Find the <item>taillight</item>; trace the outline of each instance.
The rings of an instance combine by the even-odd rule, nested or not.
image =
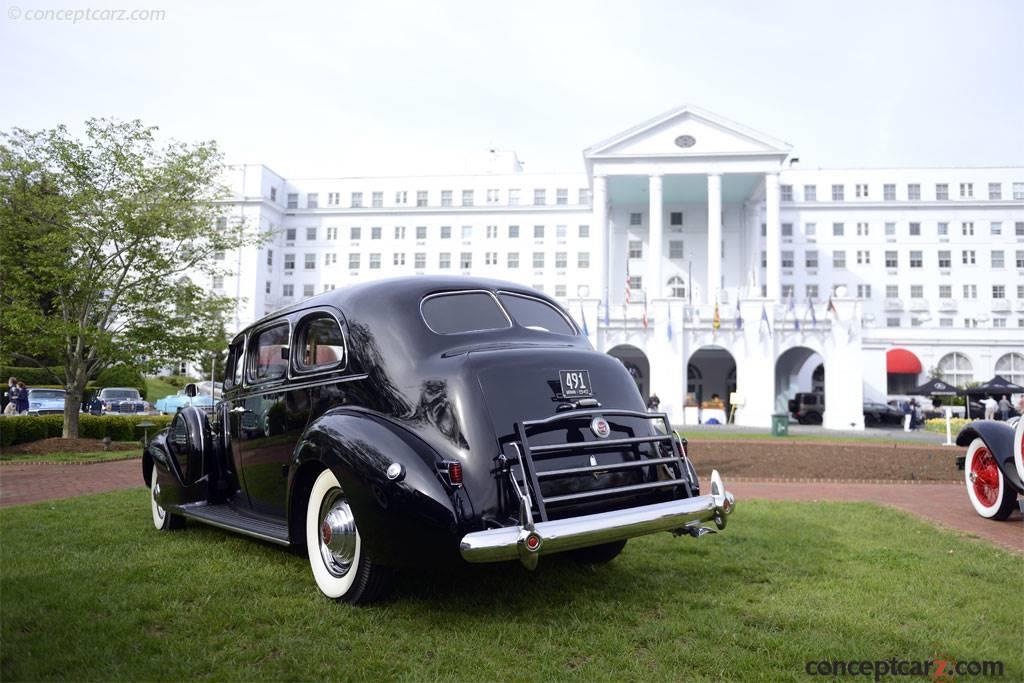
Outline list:
[[[463,475],[461,462],[455,461],[444,461],[439,467],[440,473],[448,485],[455,488],[461,487],[463,483]]]

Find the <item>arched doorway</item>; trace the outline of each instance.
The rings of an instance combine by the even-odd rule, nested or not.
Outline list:
[[[820,406],[817,411],[809,411],[812,415],[810,421],[819,423],[824,414],[824,365],[822,356],[813,349],[801,346],[786,349],[777,359],[775,369],[775,413],[786,414],[791,413],[790,400],[795,399],[798,394],[814,394],[815,398],[809,398],[808,402]]]
[[[643,351],[633,345],[623,344],[611,348],[607,353],[621,361],[636,383],[641,395],[646,403],[649,397],[650,381],[650,366],[647,358]]]
[[[706,346],[700,348],[690,356],[687,366],[686,386],[687,390],[685,405],[689,408],[697,408],[704,409],[713,406],[719,400],[727,418],[730,414],[730,397],[737,389],[737,367],[734,357],[727,349],[717,346]]]

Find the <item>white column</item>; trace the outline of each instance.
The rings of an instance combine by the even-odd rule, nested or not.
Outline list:
[[[610,267],[609,260],[609,245],[611,237],[609,233],[608,220],[607,177],[594,175],[593,180],[592,207],[594,218],[594,235],[597,247],[596,264],[598,273],[597,284],[598,290],[590,295],[599,297],[605,306],[609,305],[609,291],[608,287]]]
[[[663,235],[663,177],[659,175],[650,175],[649,180],[649,258],[647,262],[647,271],[644,285],[648,298],[660,298],[663,286],[662,277]]]
[[[721,284],[722,258],[721,242],[722,238],[722,223],[721,174],[710,174],[707,176],[708,206],[707,259],[707,272],[706,303],[710,304],[716,301]]]
[[[767,260],[766,277],[767,291],[766,295],[768,299],[778,299],[781,294],[781,264],[780,241],[781,237],[780,216],[780,198],[779,177],[777,173],[767,173],[766,178],[766,246]]]

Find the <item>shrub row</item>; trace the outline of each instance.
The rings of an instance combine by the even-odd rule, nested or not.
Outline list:
[[[0,366],[0,379],[5,388],[9,377],[15,377],[24,382],[31,387],[35,385],[52,385],[55,381],[53,377],[43,369],[38,367]],[[63,377],[63,367],[52,367],[51,370],[56,373],[58,377]]]
[[[158,431],[168,426],[173,416],[98,416],[83,414],[80,418],[79,437],[101,439],[108,436],[115,441],[132,441],[142,438],[144,430],[136,425],[140,422],[147,421],[157,425],[148,429],[150,438]],[[42,416],[0,416],[0,448],[47,438],[61,437],[63,427],[63,415],[46,415]]]
[[[137,369],[126,366],[115,366],[104,370],[93,380],[87,384],[86,391],[91,392],[97,389],[107,387],[133,387],[138,389],[141,395],[145,396],[146,387],[144,377]],[[8,379],[13,376],[24,382],[29,388],[54,387],[54,378],[43,369],[36,367],[0,366],[0,381],[5,386]],[[51,367],[58,377],[63,377],[63,367]]]

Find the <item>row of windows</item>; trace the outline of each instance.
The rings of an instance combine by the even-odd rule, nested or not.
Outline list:
[[[925,299],[925,285],[921,284],[904,285],[904,291],[909,292],[909,299]],[[978,288],[976,284],[963,284],[960,289],[963,299],[973,300],[978,298]],[[873,294],[872,284],[856,284],[856,297],[860,299],[871,299]],[[1007,300],[1007,287],[1003,285],[991,285],[992,300]],[[811,283],[804,286],[804,296],[809,300],[817,300],[820,293],[818,284]],[[897,284],[890,284],[885,286],[885,299],[899,299],[901,294],[901,286]],[[937,292],[939,299],[953,299],[953,285],[938,285]],[[795,285],[789,284],[782,284],[782,300],[794,298],[796,293]],[[847,287],[840,283],[832,284],[830,291],[832,295],[837,295],[837,290]],[[1017,299],[1024,299],[1024,285],[1018,285],[1016,289]]]
[[[886,238],[894,238],[902,236],[914,237],[923,236],[922,222],[911,221],[906,224],[906,230],[898,230],[898,222],[885,222],[883,230]],[[960,221],[959,226],[959,234],[965,237],[971,237],[984,234],[984,228],[979,226],[976,233],[975,221]],[[871,233],[871,224],[865,221],[852,224],[851,233],[859,237],[869,237]],[[988,236],[1004,236],[1004,226],[1002,221],[990,221],[988,225]],[[950,236],[950,223],[946,221],[935,222],[935,236],[940,238]],[[834,221],[831,225],[831,234],[835,237],[844,237],[847,233],[847,223]],[[818,237],[818,227],[816,223],[810,222],[803,224],[803,234],[807,237]],[[794,234],[794,223],[782,223],[779,230],[783,239],[792,238]],[[1018,237],[1024,237],[1024,222],[1014,222],[1013,234]],[[767,235],[767,224],[762,222],[761,231],[763,237]]]
[[[455,190],[442,190],[432,196],[439,204],[432,204],[431,192],[427,190],[419,190],[412,193],[405,191],[395,191],[394,202],[390,206],[402,207],[406,206],[425,207],[434,206],[453,207],[456,195]],[[522,190],[518,188],[503,190],[495,188],[485,190],[485,206],[522,206]],[[347,198],[348,208],[384,208],[385,193],[381,191],[367,192],[350,192]],[[547,189],[533,189],[532,206],[548,206],[549,195]],[[466,207],[476,206],[476,190],[461,190],[459,206]],[[557,188],[554,193],[554,205],[569,205],[570,192],[569,188]],[[312,209],[321,208],[320,193],[305,193],[305,208]],[[579,188],[574,196],[578,205],[590,205],[590,188]],[[342,192],[329,192],[326,196],[326,207],[340,207],[342,202]],[[299,209],[299,193],[287,193],[286,204],[287,209]],[[276,202],[276,188],[272,188],[271,200]],[[415,203],[410,204],[410,196]]]
[[[1001,269],[1006,267],[1006,252],[1002,250],[989,250],[989,267]],[[952,250],[938,250],[936,253],[937,267],[945,269],[951,268],[953,263]],[[920,250],[909,250],[907,261],[910,268],[924,268],[924,252]],[[884,255],[884,264],[886,268],[895,269],[900,267],[900,258],[898,250],[885,250]],[[978,265],[978,251],[971,249],[960,250],[960,265]],[[858,265],[872,265],[872,250],[857,250],[850,253]],[[847,268],[847,250],[832,250],[832,268]],[[804,268],[814,269],[819,267],[819,250],[807,250],[804,254]],[[781,268],[790,269],[795,267],[795,252],[791,250],[780,250]],[[1024,250],[1016,250],[1014,265],[1017,269],[1024,269]],[[767,267],[767,251],[762,251],[761,263],[762,267]],[[630,257],[633,254],[631,245]]]
[[[885,201],[907,200],[914,201],[922,199],[922,185],[918,183],[909,183],[898,192],[897,183],[883,183],[881,190],[881,199]],[[872,185],[865,183],[856,183],[854,187],[854,197],[858,199],[876,199],[877,186],[872,192]],[[979,195],[975,195],[975,182],[960,182],[958,195],[960,199],[972,199],[981,198],[982,187],[978,188]],[[999,182],[988,182],[987,187],[987,199],[992,200],[1004,200],[1003,184]],[[938,200],[949,200],[952,196],[950,183],[935,183],[933,199]],[[814,184],[805,184],[802,188],[802,200],[806,202],[818,201],[818,186]],[[847,197],[847,186],[843,184],[831,184],[831,200],[836,201],[845,201]],[[782,201],[795,201],[794,185],[780,185],[780,196]],[[1024,182],[1012,182],[1012,195],[1013,200],[1024,200]]]
[[[451,268],[452,252],[443,252],[438,254],[437,268],[446,269]],[[575,267],[585,269],[590,267],[590,252],[577,252]],[[568,252],[556,252],[554,256],[554,267],[561,269],[568,268]],[[506,268],[520,268],[520,252],[507,252],[506,257]],[[473,252],[460,252],[459,261],[461,269],[473,268]],[[416,269],[427,268],[427,254],[423,252],[413,253],[413,264]],[[533,268],[546,268],[546,252],[532,252]],[[317,266],[317,254],[305,253],[303,262],[304,270],[315,270]],[[352,271],[361,268],[361,253],[348,253],[348,266]],[[284,255],[284,271],[296,270],[296,254],[288,253]],[[378,252],[368,254],[369,269],[380,269],[382,254]],[[490,251],[484,253],[484,266],[498,266],[498,252]],[[407,262],[407,253],[395,251],[392,255],[393,266],[404,266]],[[324,257],[324,266],[336,265],[338,261],[338,253],[326,253]],[[268,251],[267,265],[273,266],[273,251]]]
[[[1003,329],[1009,327],[1010,319],[1003,317],[983,318],[964,317],[962,321],[962,327],[969,328],[985,327],[988,322],[993,329]],[[901,317],[889,315],[886,319],[886,328],[900,328],[906,326]],[[955,328],[955,319],[951,317],[939,317],[938,322],[938,328]],[[930,320],[917,317],[910,317],[911,327],[921,327]],[[1024,329],[1024,317],[1016,318],[1016,326]],[[950,384],[958,384],[952,380],[947,378],[945,381]]]
[[[282,286],[282,298],[294,298],[296,291],[296,285],[287,283]],[[315,284],[306,283],[302,287],[302,298],[308,298],[315,295]],[[567,286],[564,284],[559,284],[554,286],[554,296],[558,298],[565,298],[567,295]],[[323,284],[321,292],[326,292],[336,289],[338,285],[332,284]],[[268,295],[272,293],[272,283],[268,280],[265,284],[265,291]],[[544,291],[544,284],[535,284],[531,287],[538,291]]]
[[[405,226],[394,226],[393,231],[394,239],[399,240],[406,239],[409,234],[414,234],[417,240],[427,240],[430,231],[427,226],[416,226],[411,233]],[[317,241],[319,236],[319,227],[306,227],[305,232],[305,241]],[[506,236],[510,239],[518,239],[521,235],[520,225],[509,225],[506,229]],[[362,240],[363,230],[362,226],[353,226],[349,228],[350,241]],[[452,239],[453,226],[440,226],[436,236],[442,239]],[[476,226],[461,226],[460,231],[461,238],[465,240],[473,239]],[[499,235],[499,225],[486,225],[485,235],[489,239],[497,239]],[[534,225],[532,232],[534,239],[544,239],[547,233],[545,225]],[[326,227],[325,240],[336,241],[340,235],[338,227]],[[556,225],[555,230],[556,239],[565,239],[569,232],[569,225]],[[375,240],[383,239],[383,227],[370,227],[369,232],[370,239]],[[284,232],[286,242],[295,242],[298,234],[298,228],[287,228]],[[576,235],[580,238],[589,238],[590,233],[589,225],[577,225]]]

